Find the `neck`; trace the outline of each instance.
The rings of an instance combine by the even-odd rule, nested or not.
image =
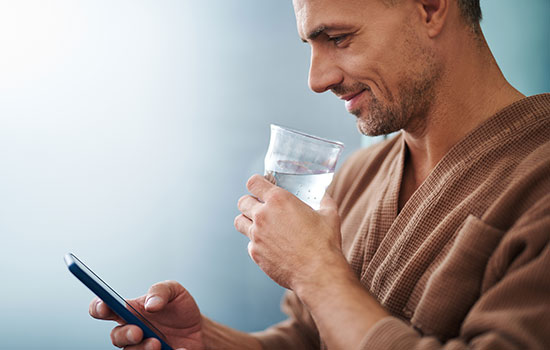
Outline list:
[[[469,35],[462,39],[462,45],[453,40],[445,50],[443,73],[438,83],[436,96],[431,108],[424,117],[425,124],[420,128],[409,127],[404,129],[404,136],[409,151],[407,165],[409,174],[414,178],[415,188],[419,186],[448,151],[472,130],[504,107],[524,97],[508,83],[502,74],[483,37],[475,40]]]

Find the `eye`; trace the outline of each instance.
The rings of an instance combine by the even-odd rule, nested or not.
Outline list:
[[[343,34],[341,35],[329,36],[328,40],[332,42],[334,45],[338,46],[342,44],[344,40],[348,37],[348,34]]]

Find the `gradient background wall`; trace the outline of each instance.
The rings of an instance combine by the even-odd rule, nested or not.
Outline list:
[[[246,178],[261,171],[269,136],[269,123],[278,123],[345,142],[347,146],[345,156],[372,140],[360,137],[342,103],[329,94],[316,95],[307,89],[309,50],[297,37],[291,1],[225,0],[184,1],[166,0],[52,1],[0,0],[0,339],[0,349],[110,349],[109,331],[114,324],[91,319],[86,313],[92,294],[66,271],[62,257],[72,250],[126,298],[143,294],[153,282],[176,279],[189,289],[206,315],[244,331],[258,331],[283,318],[278,305],[283,292],[250,261],[246,249],[247,240],[233,229],[237,200],[245,191]],[[550,91],[549,0],[482,0],[484,14],[483,29],[503,71],[519,90],[528,95]]]

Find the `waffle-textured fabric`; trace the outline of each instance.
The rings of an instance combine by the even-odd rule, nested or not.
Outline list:
[[[365,334],[360,349],[400,350],[427,349],[550,349],[550,93],[525,98],[505,108],[473,130],[447,153],[399,212],[398,200],[406,149],[404,138],[400,135],[352,155],[336,175],[329,191],[338,204],[342,222],[341,226],[343,251],[358,279],[392,316],[384,318]],[[311,316],[295,294],[287,292],[281,306],[290,318],[257,335],[265,349],[325,349]]]

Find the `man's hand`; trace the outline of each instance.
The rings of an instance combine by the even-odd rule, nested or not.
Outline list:
[[[202,338],[202,318],[198,307],[193,298],[184,287],[174,281],[168,281],[154,284],[146,295],[128,301],[135,309],[153,323],[164,335],[168,344],[174,348],[192,350],[204,348]],[[96,297],[90,304],[89,312],[92,317],[105,320],[113,320],[121,324],[112,330],[111,335],[112,344],[118,347],[135,350],[161,350],[160,342],[155,338],[143,339],[143,331],[137,326],[128,324],[109,309],[107,305]]]
[[[260,175],[253,175],[247,183],[247,187],[251,194],[240,197],[238,207],[242,214],[236,217],[234,224],[237,230],[247,236],[250,240],[248,248],[249,254],[255,263],[276,282],[282,286],[293,290],[299,287],[302,282],[310,283],[316,278],[321,278],[334,262],[345,260],[341,251],[340,221],[335,203],[327,194],[323,200],[319,211],[314,210],[287,191],[274,185]]]

